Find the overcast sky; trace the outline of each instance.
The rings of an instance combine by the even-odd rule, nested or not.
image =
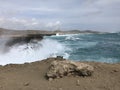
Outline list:
[[[89,30],[108,31],[112,32],[116,31],[120,31],[120,0],[0,0],[0,27],[4,28],[19,29],[49,29],[47,30],[60,29],[68,30],[75,29],[84,30],[89,29]]]

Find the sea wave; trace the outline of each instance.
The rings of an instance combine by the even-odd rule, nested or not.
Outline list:
[[[57,55],[61,55],[65,57],[66,58],[70,57],[69,56],[66,52],[67,48],[66,49],[65,45],[62,44],[55,40],[49,39],[43,39],[43,40],[36,43],[30,43],[19,45],[12,46],[8,52],[2,54],[1,52],[0,57],[0,65],[3,65],[11,63],[20,63],[31,62],[44,59],[50,57],[56,57]]]
[[[1,44],[0,49],[1,53],[0,54],[0,65],[3,65],[11,63],[20,63],[31,62],[44,59],[50,57],[62,56],[67,59],[74,60],[87,61],[91,61],[104,62],[113,63],[120,62],[120,35],[117,33],[104,33],[102,34],[81,34],[73,35],[55,36],[48,36],[44,37],[44,39],[35,43],[30,42],[30,43],[19,45],[15,45],[9,48],[10,49],[6,52],[4,53],[1,51],[7,48],[5,47],[3,48],[5,42],[6,41],[2,40],[3,44]]]
[[[102,62],[106,62],[111,63],[120,62],[120,37],[119,33],[103,33],[99,34],[84,34],[72,35],[61,37],[55,36],[51,38],[53,39],[59,41],[59,42],[64,44],[72,50],[68,52],[69,56],[69,58],[67,59],[76,60],[93,61]],[[52,37],[48,37],[50,38]]]

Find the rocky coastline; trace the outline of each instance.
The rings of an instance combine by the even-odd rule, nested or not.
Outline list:
[[[3,66],[0,66],[0,90],[119,90],[120,88],[120,63],[112,64],[105,63],[91,62],[81,62],[79,63],[84,63],[89,65],[93,67],[94,69],[94,73],[90,76],[84,76],[68,75],[63,77],[57,78],[53,80],[48,80],[46,77],[46,73],[50,71],[49,70],[52,62],[53,63],[55,61],[63,61],[66,59],[53,58],[49,58],[44,60],[30,63],[18,64],[11,64]]]
[[[70,34],[74,34],[89,33],[94,33],[99,34],[100,32],[89,30],[82,31],[78,30],[63,31],[62,29],[62,31],[60,30],[51,31],[43,30],[12,30],[1,28],[0,29],[0,39],[7,39],[7,43],[4,45],[9,46],[11,46],[16,44],[20,44],[29,43],[32,41],[37,40],[42,40],[44,37],[45,36],[57,35],[57,34],[61,35]]]
[[[120,63],[116,63],[112,64],[108,63],[92,62],[76,62],[71,60],[67,60],[62,57],[59,56],[55,58],[49,58],[39,61],[28,63],[27,62],[23,64],[9,64],[4,66],[0,65],[0,90],[120,90]],[[38,40],[42,40],[44,36],[55,35],[57,34],[55,33],[71,34],[82,33],[84,32],[78,31],[77,30],[66,32],[68,31],[56,31],[52,32],[46,31],[36,31],[32,30],[24,31],[16,31],[0,29],[0,38],[4,39],[7,38],[9,39],[5,45],[9,47],[16,44],[30,43],[31,41]],[[86,31],[86,32],[83,33],[97,33],[98,34],[100,32],[96,32]]]

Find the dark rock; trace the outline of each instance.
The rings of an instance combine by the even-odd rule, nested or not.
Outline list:
[[[43,36],[39,34],[27,34],[29,35],[21,36],[13,36],[6,44],[6,46],[12,46],[16,44],[22,44],[26,43],[35,42],[35,39],[37,41],[38,40],[42,40],[43,38]]]
[[[63,60],[63,56],[57,56],[56,59],[59,60]]]

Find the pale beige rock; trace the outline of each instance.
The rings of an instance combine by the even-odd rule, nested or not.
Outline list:
[[[71,61],[67,60],[57,60],[52,62],[46,75],[48,79],[50,78],[54,78],[52,79],[56,78],[60,78],[68,75],[72,75],[85,76],[91,76],[94,70],[94,68],[90,65],[84,63]]]

